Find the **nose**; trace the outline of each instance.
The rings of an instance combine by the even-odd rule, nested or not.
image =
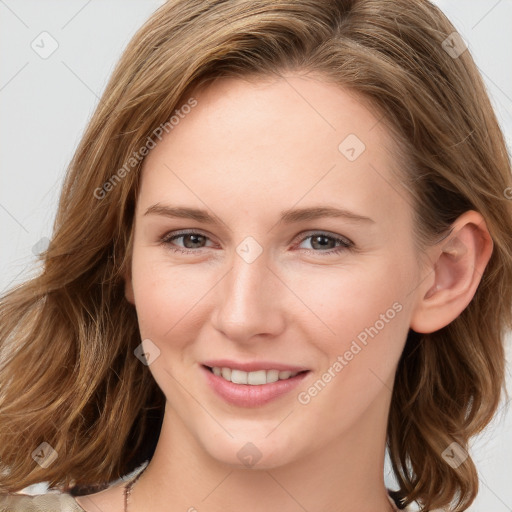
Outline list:
[[[265,251],[252,262],[247,261],[235,253],[232,259],[232,266],[225,277],[216,288],[216,294],[215,308],[212,318],[214,327],[226,337],[238,343],[250,343],[261,337],[269,338],[278,337],[285,327],[286,294],[292,295],[268,261]]]

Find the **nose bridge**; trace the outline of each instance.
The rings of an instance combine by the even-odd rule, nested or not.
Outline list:
[[[227,283],[223,299],[224,305],[228,307],[230,314],[234,316],[241,315],[240,319],[246,318],[247,308],[251,308],[254,315],[257,304],[253,304],[261,299],[265,298],[266,291],[268,291],[270,271],[267,266],[268,262],[267,254],[262,253],[253,260],[244,258],[244,256],[240,256],[240,248],[237,248],[237,254],[233,255],[232,268],[228,276]]]
[[[220,297],[217,304],[216,327],[229,337],[242,339],[249,338],[257,334],[275,332],[281,327],[279,302],[278,279],[268,266],[269,262],[268,255],[258,243],[258,247],[252,240],[244,240],[236,249],[236,253],[233,254],[231,268],[221,286]]]

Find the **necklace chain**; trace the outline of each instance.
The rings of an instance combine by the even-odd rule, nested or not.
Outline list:
[[[124,512],[127,512],[128,504],[128,498],[130,495],[133,489],[134,485],[145,470],[147,466],[139,472],[134,479],[125,484],[124,489]]]

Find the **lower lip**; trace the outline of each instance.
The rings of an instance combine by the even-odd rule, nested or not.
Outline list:
[[[258,385],[236,384],[226,380],[220,376],[216,375],[206,367],[201,365],[201,370],[205,375],[210,386],[217,394],[227,402],[233,405],[241,407],[255,407],[263,405],[289,392],[298,386],[301,381],[305,378],[309,371],[297,374],[296,376],[285,380],[281,380],[268,384]]]

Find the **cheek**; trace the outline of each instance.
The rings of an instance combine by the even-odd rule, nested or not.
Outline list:
[[[382,321],[386,322],[387,327],[397,316],[397,309],[403,309],[411,286],[413,271],[405,267],[404,263],[390,257],[386,259],[377,258],[365,265],[355,265],[333,269],[322,268],[309,272],[307,276],[296,282],[295,291],[316,315],[323,325],[329,328],[329,332],[340,341],[350,339],[377,323],[377,327],[382,327]],[[384,320],[380,320],[383,314]]]
[[[143,249],[134,253],[132,273],[134,296],[141,336],[158,339],[163,339],[181,326],[180,318],[189,321],[194,305],[198,303],[203,293],[204,284],[199,277],[196,269],[195,274],[184,266],[176,265],[172,266],[150,253],[155,252],[154,248],[147,251]]]
[[[308,412],[313,429],[322,428],[322,422],[335,419],[337,425],[347,425],[356,417],[361,414],[378,395],[387,396],[392,389],[396,367],[404,346],[409,327],[408,317],[410,305],[406,297],[410,290],[410,280],[414,273],[412,265],[408,270],[403,262],[390,258],[362,268],[332,273],[329,279],[309,279],[311,300],[316,304],[322,321],[333,331],[322,337],[310,335],[316,346],[317,352],[322,355],[315,380],[299,390],[298,401]]]
[[[139,247],[134,252],[132,267],[132,275],[134,296],[141,339],[149,338],[159,345],[161,350],[175,355],[188,346],[192,346],[208,319],[216,292],[215,287],[227,269],[211,266],[206,263],[195,264],[170,262],[164,250],[161,251],[154,247]],[[188,357],[185,353],[182,357]]]
[[[415,273],[412,259],[404,261],[390,255],[387,259],[380,258],[365,266],[332,272],[327,279],[308,279],[312,309],[317,310],[323,323],[329,327],[329,333],[321,337],[311,337],[315,342],[318,351],[323,354],[320,372],[320,382],[310,390],[304,390],[303,403],[313,399],[333,413],[344,416],[346,403],[359,403],[362,408],[385,387],[391,388],[397,363],[402,352],[409,328],[410,292]],[[331,391],[321,391],[322,398],[312,398],[326,387]]]

